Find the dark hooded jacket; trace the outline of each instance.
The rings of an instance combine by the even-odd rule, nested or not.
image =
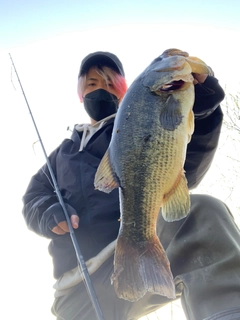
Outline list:
[[[117,237],[119,228],[119,219],[120,215],[118,190],[114,189],[111,193],[107,194],[94,189],[94,178],[96,170],[110,142],[114,121],[114,117],[105,123],[90,139],[85,147],[79,152],[83,132],[74,129],[71,139],[64,140],[58,148],[51,153],[49,160],[56,178],[62,196],[71,213],[76,213],[80,218],[79,228],[74,231],[85,261],[94,256],[107,245]],[[76,267],[77,260],[74,248],[69,234],[61,235],[54,234],[51,230],[59,221],[58,216],[61,210],[50,176],[47,165],[44,165],[32,178],[23,197],[23,214],[29,229],[40,235],[51,239],[49,246],[49,252],[53,260],[55,278],[59,278],[63,273]],[[195,92],[196,96],[194,105],[195,119],[195,131],[188,146],[185,167],[189,189],[196,188],[210,167],[217,147],[223,116],[219,103],[224,99],[224,93],[217,80],[209,76],[203,85],[195,85]]]

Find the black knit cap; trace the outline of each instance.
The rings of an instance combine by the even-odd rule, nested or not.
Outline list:
[[[116,55],[112,54],[113,53],[99,51],[97,52],[91,53],[85,57],[82,61],[79,72],[78,77],[78,78],[84,74],[88,72],[88,71],[93,65],[102,66],[106,66],[111,68],[118,73],[123,76],[125,76],[124,70],[121,62]]]

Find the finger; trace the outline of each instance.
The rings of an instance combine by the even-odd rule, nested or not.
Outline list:
[[[66,221],[61,221],[57,226],[52,229],[52,231],[58,234],[62,235],[70,231],[69,230],[69,229]]]
[[[65,221],[60,221],[62,222],[58,223],[58,227],[60,227],[65,233],[68,232],[69,232],[69,228],[67,222]]]
[[[74,229],[77,229],[79,225],[79,217],[76,215],[72,215],[70,218],[72,226]]]
[[[52,231],[53,232],[59,235],[63,235],[70,231],[67,223],[66,221],[61,221],[58,225],[53,228]],[[78,228],[79,224],[79,217],[76,215],[72,215],[70,218],[71,223],[73,228],[76,229]]]
[[[204,83],[204,82],[208,76],[208,74],[200,74],[194,73],[192,74],[194,78],[197,82],[198,83]]]
[[[57,226],[54,227],[51,231],[56,234],[61,235],[67,234],[66,233],[66,231],[65,231],[57,225]]]

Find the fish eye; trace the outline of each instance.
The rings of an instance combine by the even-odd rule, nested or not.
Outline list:
[[[183,80],[178,80],[180,81],[173,81],[169,83],[165,84],[158,89],[158,91],[162,91],[165,92],[177,90],[181,89],[182,87],[185,83]]]

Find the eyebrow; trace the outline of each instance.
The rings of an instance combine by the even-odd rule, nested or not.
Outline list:
[[[92,78],[88,78],[85,80],[90,81],[97,81],[99,79],[95,78],[91,77]]]

